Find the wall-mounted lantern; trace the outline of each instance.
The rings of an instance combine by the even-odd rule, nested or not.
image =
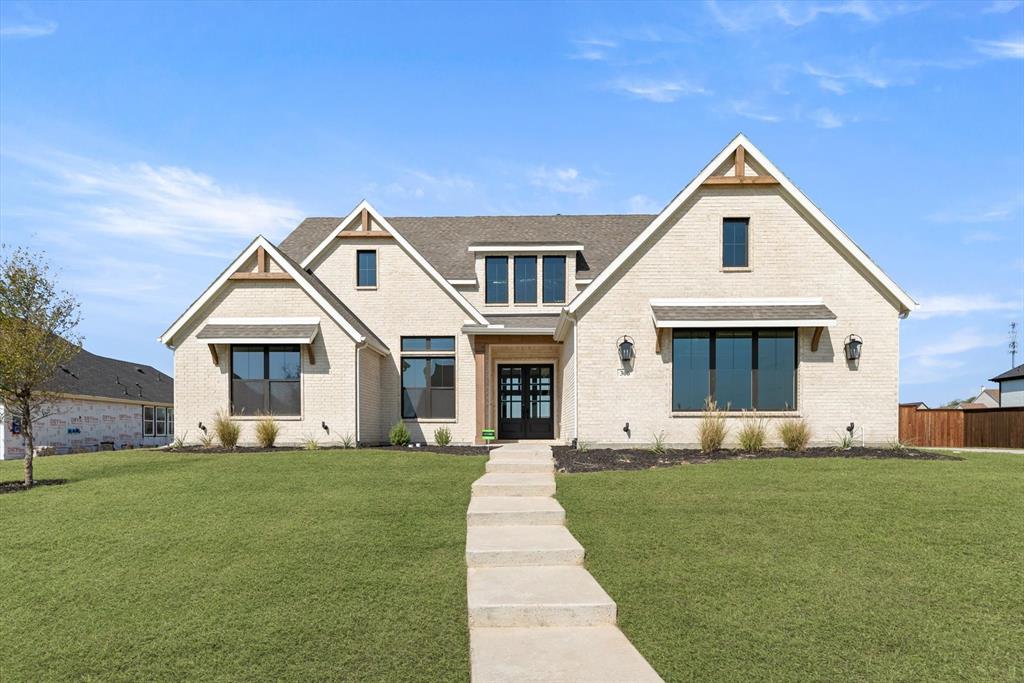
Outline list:
[[[852,334],[846,338],[844,344],[845,356],[847,360],[855,362],[860,360],[863,341],[858,335]]]
[[[623,364],[629,364],[635,359],[635,345],[631,337],[627,336],[624,336],[619,339],[617,346],[620,360]]]

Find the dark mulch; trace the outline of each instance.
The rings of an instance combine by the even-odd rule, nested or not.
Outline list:
[[[488,455],[490,448],[483,446],[448,446],[424,445],[420,447],[394,446],[385,446],[373,447],[374,450],[403,451],[420,451],[445,454],[458,455]]]
[[[892,449],[865,447],[855,447],[844,450],[821,447],[812,448],[799,452],[780,450],[768,450],[756,453],[743,453],[731,450],[722,450],[706,453],[696,449],[670,449],[659,455],[644,449],[592,449],[580,451],[568,446],[554,446],[553,451],[558,472],[588,472],[612,470],[636,470],[687,464],[705,464],[717,461],[778,458],[846,458],[934,460],[963,460],[963,458],[938,453],[906,449]]]
[[[13,493],[28,490],[24,485],[24,481],[4,481],[0,482],[0,494]],[[67,483],[68,479],[42,479],[34,480],[33,488],[43,486],[61,485]]]

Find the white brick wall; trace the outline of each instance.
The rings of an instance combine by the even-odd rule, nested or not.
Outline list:
[[[630,422],[633,443],[650,443],[654,434],[663,431],[670,443],[695,444],[697,418],[671,416],[671,343],[664,343],[661,354],[655,354],[655,332],[648,300],[652,298],[698,297],[822,297],[838,318],[838,325],[824,332],[817,353],[810,353],[811,330],[800,331],[797,412],[810,422],[815,443],[830,443],[852,421],[862,428],[867,442],[876,443],[897,437],[898,309],[837,252],[777,188],[702,188],[661,231],[657,239],[631,259],[630,268],[613,279],[609,289],[582,309],[579,324],[579,435],[582,440],[604,443],[623,443],[622,425]],[[723,272],[721,268],[721,240],[722,218],[750,216],[750,272]],[[634,372],[622,375],[614,342],[626,333],[638,344]],[[852,332],[864,338],[863,356],[858,369],[849,369],[843,355],[843,341]]]

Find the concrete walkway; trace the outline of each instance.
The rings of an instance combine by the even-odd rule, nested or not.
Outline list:
[[[565,511],[553,497],[555,490],[553,457],[549,445],[511,444],[492,450],[485,475],[474,483],[467,518],[466,558],[472,680],[476,683],[516,682],[600,683],[662,681],[658,675],[616,626],[616,605],[583,566],[584,549],[564,526]]]

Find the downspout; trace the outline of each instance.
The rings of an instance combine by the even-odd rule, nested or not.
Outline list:
[[[574,356],[574,437],[578,447],[579,441],[579,385],[580,379],[578,370],[579,368],[578,327],[577,321],[573,317],[573,334]]]
[[[360,443],[360,353],[366,342],[364,341],[356,344],[355,349],[355,411],[355,444],[357,447]]]

